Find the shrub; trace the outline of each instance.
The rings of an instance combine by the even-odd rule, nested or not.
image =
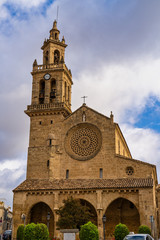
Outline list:
[[[126,225],[124,224],[118,223],[120,224],[116,225],[115,229],[114,234],[116,240],[123,240],[125,236],[129,234],[129,231]]]
[[[141,225],[138,230],[138,233],[146,234],[150,234],[151,236],[151,231],[149,227],[145,225]]]
[[[46,225],[42,223],[38,224],[36,224],[35,229],[35,239],[40,240],[48,240],[49,238],[49,234],[48,229]]]
[[[24,238],[24,225],[22,224],[20,225],[19,226],[17,230],[17,240],[23,240]]]
[[[24,231],[24,240],[36,240],[35,235],[35,230],[36,224],[32,223],[31,223],[27,225],[26,224]]]
[[[98,231],[97,226],[96,226],[91,222],[89,220],[89,222],[81,226],[81,228],[79,234],[80,240],[97,240],[99,239],[99,235]]]

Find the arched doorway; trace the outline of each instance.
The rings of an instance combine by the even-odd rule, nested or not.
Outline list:
[[[90,221],[96,225],[97,225],[97,213],[93,205],[89,202],[83,199],[79,199],[82,206],[86,206],[91,214],[91,218]]]
[[[138,229],[138,228],[140,225],[140,218],[139,213],[135,205],[130,201],[126,199],[122,198],[117,198],[119,199],[114,200],[108,207],[105,214],[106,214],[106,224],[105,228],[106,230],[106,234],[107,238],[113,237],[113,233],[116,225],[120,223],[126,224],[130,232],[134,232],[137,233]]]
[[[47,225],[49,230],[50,236],[54,237],[54,217],[53,213],[51,209],[48,205],[43,202],[40,202],[36,204],[31,208],[28,218],[30,219],[28,219],[29,223],[33,222],[34,223],[43,223]]]

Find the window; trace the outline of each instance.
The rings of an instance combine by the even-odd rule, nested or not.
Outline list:
[[[53,120],[51,120],[51,124],[53,124]]]
[[[67,83],[65,81],[65,100],[67,100]]]
[[[48,161],[47,159],[47,167],[49,167],[50,163],[49,159]]]
[[[46,57],[45,55],[46,64],[48,64],[48,57],[49,53],[50,52],[46,51]]]
[[[120,140],[118,140],[118,154],[120,154]]]
[[[69,177],[69,170],[67,168],[66,173],[66,179],[70,178]]]
[[[57,50],[55,50],[54,53],[54,64],[59,64],[60,54],[61,53]]]
[[[49,139],[49,146],[52,146],[52,139]]]
[[[103,170],[104,169],[100,168],[99,173],[99,177],[102,178],[103,178]]]
[[[45,81],[43,80],[40,81],[39,90],[39,103],[42,104],[44,103],[45,91]]]
[[[56,98],[56,80],[54,79],[52,79],[51,83],[51,87],[50,98],[51,100],[55,98]]]
[[[42,121],[39,121],[40,126],[42,123]]]
[[[127,167],[126,169],[126,173],[128,176],[133,175],[134,171],[135,170],[131,167]]]

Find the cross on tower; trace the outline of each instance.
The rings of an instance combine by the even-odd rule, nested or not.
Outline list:
[[[86,102],[85,101],[88,96],[84,96],[80,98],[84,98],[83,99],[84,102],[82,103],[86,104]]]

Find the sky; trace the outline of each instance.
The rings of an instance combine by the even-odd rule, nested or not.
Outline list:
[[[42,64],[42,52],[41,47],[45,38],[49,38],[49,31],[52,27],[54,21],[57,17],[57,5],[58,7],[58,28],[61,32],[60,39],[64,36],[67,44],[65,60],[66,65],[71,69],[74,83],[72,90],[72,112],[83,104],[82,96],[88,96],[86,102],[88,106],[109,117],[112,110],[114,117],[114,121],[118,123],[128,144],[133,158],[156,165],[158,177],[160,183],[160,23],[160,0],[83,0],[79,1],[71,0],[0,0],[0,106],[1,110],[0,123],[0,200],[4,200],[6,204],[12,207],[13,189],[21,183],[26,177],[27,154],[29,138],[29,117],[23,112],[31,102],[32,66],[35,58],[38,64]]]

